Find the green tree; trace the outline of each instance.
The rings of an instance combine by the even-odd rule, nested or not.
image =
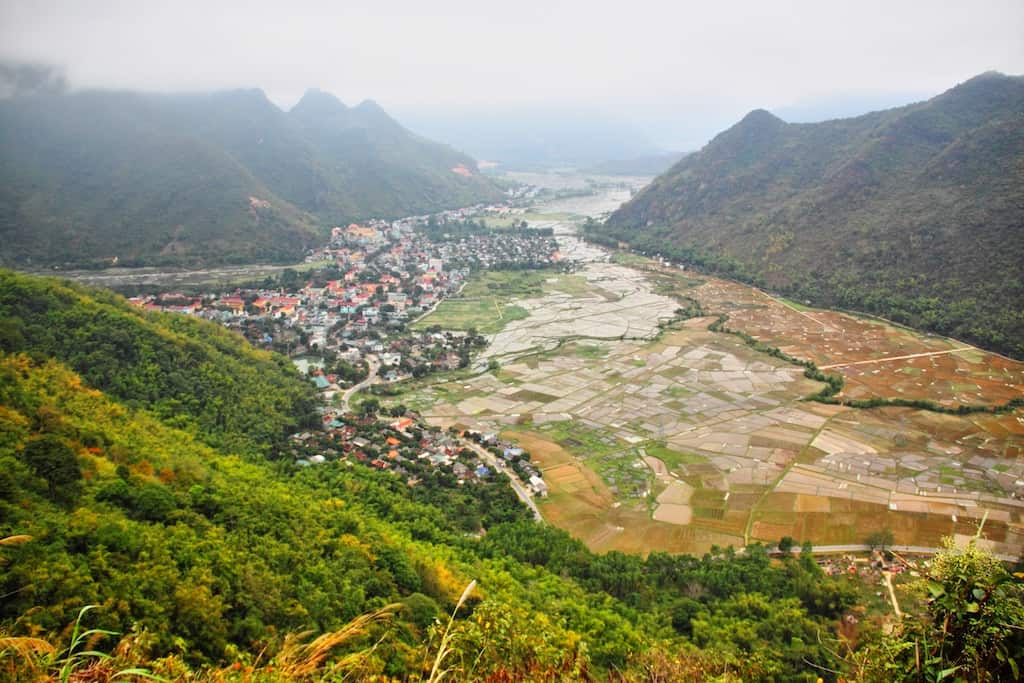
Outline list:
[[[22,454],[24,460],[36,475],[44,479],[47,484],[49,498],[59,502],[68,502],[77,497],[79,485],[82,477],[75,451],[62,439],[53,435],[45,435],[26,444]]]
[[[177,508],[177,502],[171,491],[161,484],[145,484],[135,496],[134,504],[135,506],[134,515],[140,519],[148,521],[161,522],[165,520],[169,514]]]
[[[966,678],[977,680],[1000,680],[1011,675],[1015,678],[1019,676],[1018,661],[1024,652],[1024,577],[1011,575],[999,560],[972,541],[965,549],[958,549],[947,539],[944,550],[934,560],[927,576],[932,637],[931,646],[934,653]]]
[[[884,551],[887,546],[891,546],[894,541],[894,537],[893,533],[890,529],[886,528],[881,530],[873,532],[866,537],[865,542],[871,550],[880,549]]]
[[[365,416],[376,414],[380,409],[380,401],[375,398],[369,398],[362,402],[359,409],[361,414]]]

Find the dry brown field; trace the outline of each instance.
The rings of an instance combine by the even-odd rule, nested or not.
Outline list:
[[[689,290],[689,295],[698,300],[708,312],[729,314],[728,327],[744,332],[797,358],[813,361],[821,368],[842,374],[846,383],[842,396],[849,399],[888,398],[929,399],[945,405],[972,404],[992,405],[1004,403],[1024,393],[1024,364],[946,338],[920,333],[875,319],[831,311],[794,307],[753,288],[714,278],[707,278],[704,284]]]
[[[719,528],[719,524],[695,522],[688,526],[654,520],[645,505],[622,503],[616,505],[616,499],[598,475],[587,466],[585,461],[544,436],[531,431],[507,430],[500,436],[514,441],[531,453],[531,459],[542,471],[549,490],[549,496],[537,502],[545,520],[553,525],[566,530],[596,551],[603,552],[611,550],[645,554],[653,550],[672,552],[705,552],[713,546],[742,546],[742,529],[736,534]]]

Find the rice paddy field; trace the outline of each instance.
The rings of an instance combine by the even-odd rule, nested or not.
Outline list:
[[[415,323],[411,328],[421,330],[436,325],[452,330],[464,330],[475,329],[482,334],[496,334],[513,322],[527,319],[531,314],[517,302],[542,296],[547,293],[561,294],[570,297],[586,295],[602,297],[606,300],[615,300],[616,296],[594,285],[581,276],[553,271],[483,271],[475,274],[468,282],[459,296],[449,298],[441,302],[434,312]]]
[[[804,376],[802,367],[753,349],[737,336],[707,330],[719,313],[728,314],[727,326],[845,378],[842,398],[924,398],[944,406],[998,405],[1024,395],[1024,365],[952,340],[918,333],[875,319],[810,308],[738,284],[665,267],[639,257],[613,258],[578,247],[586,266],[556,284],[546,280],[509,302],[528,314],[493,333],[483,356],[499,362],[500,370],[462,379],[457,386],[422,386],[400,400],[420,408],[428,422],[498,432],[529,450],[548,483],[550,496],[539,503],[546,520],[575,534],[595,550],[694,552],[755,541],[775,543],[784,535],[819,545],[859,544],[874,530],[891,528],[898,544],[936,547],[943,536],[975,534],[984,518],[982,534],[998,552],[1015,556],[1024,552],[1024,411],[955,415],[903,407],[862,409],[805,400],[824,386]],[[692,298],[709,316],[665,325],[666,318]],[[573,251],[572,236],[559,234],[559,241]]]

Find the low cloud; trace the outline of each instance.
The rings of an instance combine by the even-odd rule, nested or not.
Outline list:
[[[0,62],[0,99],[41,94],[56,94],[66,92],[68,88],[68,83],[64,71],[51,65],[9,62]]]

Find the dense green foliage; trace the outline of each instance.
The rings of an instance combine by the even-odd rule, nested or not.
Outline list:
[[[499,190],[478,174],[473,160],[442,145],[421,139],[403,128],[372,102],[349,109],[329,95],[310,92],[291,112],[282,112],[259,90],[194,95],[159,96],[120,92],[46,93],[0,101],[0,232],[5,245],[0,264],[24,266],[52,265],[90,267],[109,265],[116,256],[120,265],[203,264],[295,260],[324,240],[323,228],[363,218],[402,216],[460,206],[495,198]],[[468,175],[453,171],[461,165]]]
[[[143,407],[173,426],[191,429],[210,445],[239,453],[269,454],[288,434],[311,422],[315,396],[311,384],[303,379],[287,359],[251,348],[242,338],[214,324],[178,315],[142,312],[112,293],[0,271],[0,351],[28,353],[39,359],[55,358],[79,373],[88,384],[132,406]]]
[[[924,572],[924,577],[917,587],[927,596],[927,607],[922,619],[905,621],[892,637],[873,640],[850,658],[851,670],[859,680],[871,682],[908,681],[999,681],[1020,680],[1024,654],[1024,573],[1012,574],[997,560],[972,543],[965,548],[957,548],[951,542]]]
[[[812,124],[788,124],[764,111],[755,111],[693,155],[688,156],[589,233],[597,240],[613,245],[620,240],[645,253],[658,254],[718,273],[778,290],[826,306],[862,310],[1024,358],[1024,222],[1024,119],[1024,78],[985,73],[927,102],[849,119]]]

